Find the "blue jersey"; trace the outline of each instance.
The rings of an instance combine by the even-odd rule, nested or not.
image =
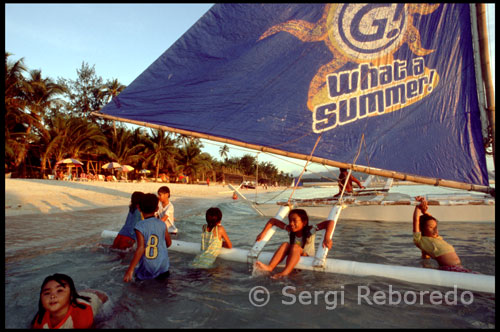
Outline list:
[[[121,235],[127,236],[136,240],[135,227],[140,220],[142,219],[141,212],[136,208],[133,212],[129,212],[127,216],[125,224],[119,232],[120,236]]]
[[[136,277],[143,280],[156,278],[159,275],[168,271],[169,269],[169,260],[165,237],[166,226],[164,222],[154,217],[151,217],[137,224],[135,228],[143,235],[145,251],[139,263],[136,273]]]

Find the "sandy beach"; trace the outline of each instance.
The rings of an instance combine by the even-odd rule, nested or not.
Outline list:
[[[115,206],[125,206],[129,204],[131,194],[135,191],[141,191],[147,193],[157,193],[158,188],[164,185],[169,186],[171,193],[171,199],[173,203],[184,198],[215,199],[231,199],[232,191],[227,185],[215,184],[190,184],[143,182],[136,183],[93,181],[89,182],[80,182],[34,179],[15,179],[5,178],[5,216],[15,216],[27,214],[68,212]],[[263,192],[277,190],[283,190],[283,188],[270,188],[266,190],[258,188],[258,192]],[[255,192],[254,190],[242,189],[243,193]]]

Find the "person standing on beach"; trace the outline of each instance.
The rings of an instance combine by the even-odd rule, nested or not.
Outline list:
[[[361,189],[365,188],[357,178],[356,178],[351,174],[347,180],[348,174],[348,170],[344,168],[340,168],[340,172],[338,182],[339,188],[339,192],[333,197],[339,197],[342,192],[345,184],[346,188],[344,192],[345,193],[351,194],[353,193],[353,189],[352,182],[355,182]]]
[[[131,198],[131,202],[129,207],[129,211],[124,225],[119,232],[114,241],[111,247],[114,249],[125,250],[132,247],[137,240],[135,232],[135,227],[139,221],[143,219],[141,213],[139,209],[140,203],[145,193],[137,191],[132,194]]]
[[[136,265],[139,264],[137,269],[135,275],[138,280],[155,279],[164,279],[168,277],[170,264],[167,248],[171,245],[172,241],[166,227],[165,223],[155,217],[155,213],[158,209],[158,197],[153,194],[145,194],[140,204],[140,210],[143,215],[144,220],[135,226],[135,231],[137,238],[137,248],[129,267],[126,272],[123,279],[126,282],[132,281]]]
[[[170,190],[168,186],[163,186],[158,189],[159,207],[156,216],[166,224],[168,232],[175,234],[177,233],[177,229],[174,224],[175,220],[174,219],[174,207],[170,199]]]

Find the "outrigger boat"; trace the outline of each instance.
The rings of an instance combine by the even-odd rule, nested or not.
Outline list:
[[[484,4],[441,3],[427,4],[402,3],[386,4],[224,4],[215,5],[141,75],[99,112],[92,113],[101,117],[304,160],[316,163],[399,180],[485,193],[489,204],[494,206],[495,190],[489,184],[486,160],[487,148],[494,155],[494,95],[489,67]],[[357,275],[372,275],[415,282],[495,293],[494,276],[450,272],[413,267],[405,267],[337,260],[327,257],[328,251],[319,248],[316,257],[302,257],[297,268]],[[260,252],[274,232],[272,227],[264,239],[254,244],[251,250],[232,249],[224,251],[219,257],[243,262],[268,261],[270,253]],[[346,199],[329,204],[330,212],[322,218],[342,222],[340,215],[356,209],[353,205],[344,210]],[[200,244],[175,241],[171,250],[199,253]],[[290,208],[287,204],[279,207],[276,218],[284,219]],[[365,215],[370,207],[367,203],[363,208]],[[473,204],[464,208],[473,211]]]
[[[306,209],[308,215],[321,218],[328,214],[333,206],[340,203],[345,206],[341,216],[342,220],[389,222],[408,222],[411,218],[415,205],[419,204],[414,197],[402,193],[390,192],[392,179],[388,179],[385,187],[369,187],[367,183],[363,183],[366,189],[353,188],[353,195],[342,199],[333,196],[307,199],[292,199],[288,201],[279,201],[275,203],[260,203],[249,199],[240,191],[239,187],[229,186],[241,199],[256,211],[259,215],[273,217],[277,207],[290,204],[296,208]],[[472,194],[464,192],[452,194],[430,194],[424,195],[432,211],[433,216],[440,222],[455,222],[478,223],[495,221],[495,200],[491,195],[483,194]]]

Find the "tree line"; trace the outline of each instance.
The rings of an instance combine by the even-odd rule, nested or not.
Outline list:
[[[226,174],[235,174],[254,178],[258,170],[258,178],[272,184],[287,185],[291,183],[292,175],[279,170],[270,162],[257,162],[257,158],[248,153],[242,157],[229,157],[229,147],[224,144],[219,150],[221,161],[202,151],[203,145],[200,139],[155,129],[139,127],[135,129],[113,121],[90,115],[99,110],[126,87],[116,79],[104,81],[95,71],[95,67],[83,62],[81,68],[77,69],[77,80],[61,78],[54,80],[48,77],[43,77],[41,70],[27,69],[22,58],[16,61],[10,59],[11,53],[5,52],[5,171],[13,177],[36,178],[43,178],[53,173],[56,162],[66,158],[73,158],[83,161],[103,162],[115,161],[123,165],[130,165],[137,170],[146,169],[152,170],[157,179],[161,173],[167,174],[170,179],[175,179],[182,174],[191,181],[209,178],[213,181],[223,181]]]

